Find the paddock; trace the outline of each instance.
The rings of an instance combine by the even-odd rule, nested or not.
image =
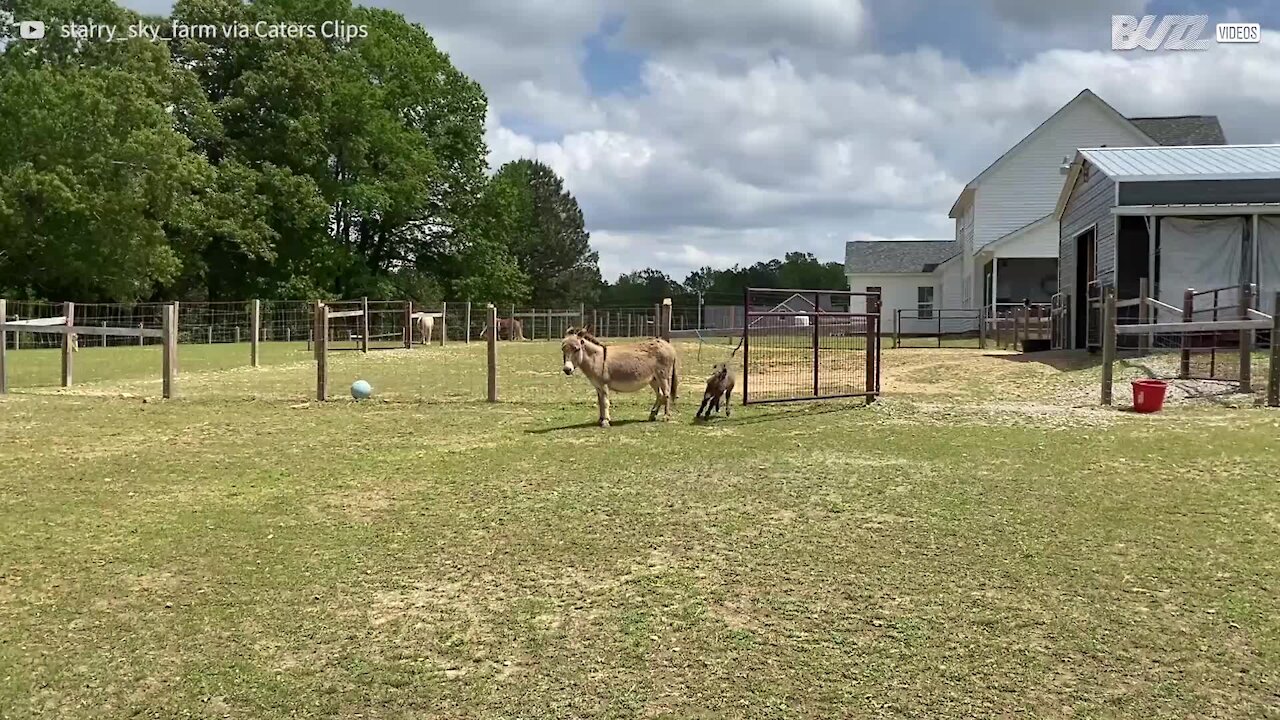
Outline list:
[[[74,386],[59,387],[56,349],[9,350],[12,393],[0,398],[0,523],[9,530],[0,600],[7,639],[39,661],[6,663],[11,714],[80,718],[105,713],[286,717],[306,701],[333,715],[415,716],[449,707],[472,717],[514,716],[558,703],[569,715],[634,714],[693,716],[710,709],[815,717],[882,713],[887,702],[907,715],[1034,714],[1049,704],[1089,715],[1258,716],[1272,700],[1274,613],[1267,613],[1280,578],[1257,550],[1277,543],[1273,411],[1187,401],[1150,418],[1097,407],[1099,356],[964,349],[885,349],[880,402],[838,401],[736,408],[732,417],[694,425],[695,394],[683,393],[673,423],[643,422],[649,398],[618,396],[611,430],[590,427],[593,396],[584,379],[563,377],[556,340],[499,344],[500,402],[484,403],[484,343],[331,354],[332,402],[314,402],[314,357],[298,339],[283,348],[265,342],[259,368],[247,365],[248,342],[184,345],[176,400],[142,404],[158,387],[159,344],[86,346],[78,353]],[[705,343],[672,335],[681,356],[681,388],[695,388],[737,339]],[[376,386],[372,401],[337,400],[356,376]]]

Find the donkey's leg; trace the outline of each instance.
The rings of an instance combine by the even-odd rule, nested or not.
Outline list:
[[[728,390],[725,394],[725,416],[730,418],[731,414],[731,398],[732,390]]]
[[[671,420],[671,405],[672,401],[671,394],[671,386],[669,376],[659,378],[659,389],[661,396],[664,414],[664,420]]]
[[[651,381],[651,386],[655,393],[655,399],[649,415],[649,420],[652,421],[656,420],[658,412],[662,406],[663,398],[663,394],[659,378]]]
[[[708,410],[708,406],[712,398],[707,394],[705,393],[699,408],[695,415],[695,418],[701,418],[706,410]]]
[[[599,425],[602,427],[610,427],[610,418],[609,407],[610,405],[607,388],[603,387],[597,389],[599,414]]]

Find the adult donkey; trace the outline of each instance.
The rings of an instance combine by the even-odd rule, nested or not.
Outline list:
[[[677,393],[677,357],[674,346],[659,337],[631,345],[608,347],[585,330],[571,330],[562,341],[563,370],[566,375],[571,375],[575,369],[581,370],[597,391],[600,427],[610,427],[610,408],[609,391],[636,392],[649,385],[655,391],[655,401],[648,420],[655,420],[660,409],[664,410],[664,419],[670,420],[672,403]]]

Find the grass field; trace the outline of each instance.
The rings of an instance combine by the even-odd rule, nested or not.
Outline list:
[[[84,349],[76,355],[78,385],[56,390],[57,354],[10,353],[13,393],[0,399],[0,717],[672,718],[989,717],[1109,718],[1280,718],[1280,412],[1182,400],[1155,417],[1097,408],[1098,370],[1086,356],[1026,357],[970,350],[885,350],[882,401],[746,407],[702,426],[691,423],[703,375],[729,348],[682,345],[681,395],[674,423],[645,423],[649,396],[615,397],[613,429],[596,429],[594,395],[582,377],[565,378],[553,343],[500,344],[501,403],[486,405],[481,345],[334,355],[334,396],[357,376],[371,380],[375,400],[310,403],[315,371],[305,347],[264,347],[264,368],[244,368],[245,346],[182,347],[177,400],[157,401],[159,355],[151,349]]]

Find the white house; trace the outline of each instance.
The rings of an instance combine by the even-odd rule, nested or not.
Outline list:
[[[945,299],[949,290],[952,297],[960,292],[959,259],[959,245],[953,241],[902,240],[898,241],[847,242],[845,265],[851,289],[857,291],[872,291],[881,293],[882,327],[886,333],[893,329],[895,320],[901,319],[900,331],[908,334],[936,332],[941,317],[935,315],[934,308],[951,307]],[[950,331],[952,321],[947,321],[944,330]],[[945,272],[944,264],[950,267],[951,272]]]
[[[1226,141],[1216,116],[1125,117],[1087,88],[1015,144],[966,185],[948,213],[955,222],[955,257],[939,261],[930,271],[939,308],[958,309],[991,308],[993,303],[1048,302],[1057,291],[1059,225],[1055,210],[1064,179],[1062,168],[1081,147],[1221,145]],[[846,248],[846,269],[853,291],[883,283],[882,271],[848,262],[877,255],[872,250]],[[923,287],[921,277],[902,278],[899,282]],[[919,269],[892,275],[921,275]]]

